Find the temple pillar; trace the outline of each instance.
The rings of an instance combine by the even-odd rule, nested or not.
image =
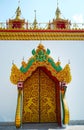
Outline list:
[[[68,105],[66,99],[66,91],[67,87],[65,82],[61,82],[60,86],[61,90],[61,97],[62,109],[63,117],[62,121],[63,125],[65,125],[69,123],[70,118]]]
[[[18,94],[17,103],[16,113],[15,120],[15,124],[18,129],[21,125],[22,123],[22,100],[23,88],[22,90],[23,86],[23,82],[19,81],[21,82],[18,82],[17,86],[18,90]]]

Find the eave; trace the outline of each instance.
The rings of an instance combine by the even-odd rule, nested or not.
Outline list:
[[[37,30],[29,30],[15,29],[11,30],[10,28],[10,30],[6,29],[0,29],[0,40],[84,40],[84,29],[76,29],[78,30],[74,29],[64,30],[65,29],[61,30],[63,29],[57,30],[39,30],[41,29]]]

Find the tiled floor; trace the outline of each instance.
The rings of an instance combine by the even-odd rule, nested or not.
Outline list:
[[[41,124],[23,124],[21,128],[18,129],[19,130],[84,130],[84,125],[69,125],[65,127],[59,128],[61,127],[58,127],[56,123],[51,123],[43,124],[45,123]],[[3,124],[5,123],[1,124],[0,122],[0,130],[17,130],[17,129],[15,126],[14,124]]]

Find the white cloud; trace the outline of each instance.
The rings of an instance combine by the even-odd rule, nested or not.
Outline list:
[[[83,14],[77,14],[72,17],[73,18],[73,22],[78,23],[83,23],[84,19],[84,18]]]

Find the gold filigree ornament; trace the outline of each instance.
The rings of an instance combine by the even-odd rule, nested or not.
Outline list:
[[[63,81],[67,83],[67,84],[71,82],[72,78],[70,70],[70,68],[69,64],[66,64],[66,65],[63,70],[62,70],[58,73],[57,74],[57,79],[62,82]]]

